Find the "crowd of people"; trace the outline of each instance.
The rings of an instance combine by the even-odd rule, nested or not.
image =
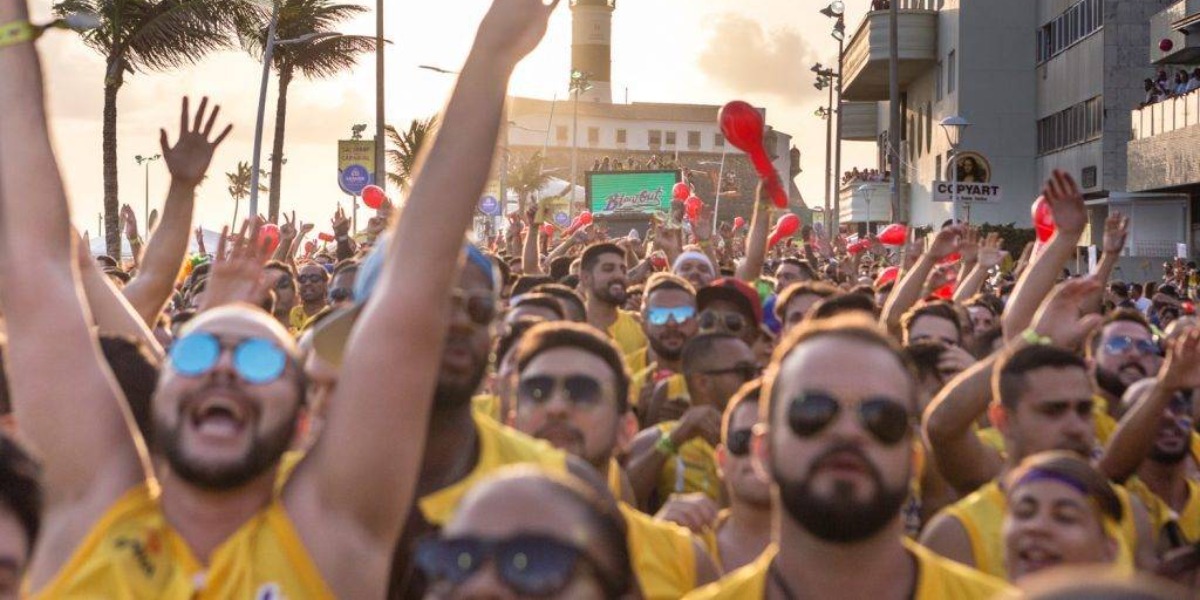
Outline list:
[[[605,156],[594,161],[591,170],[595,172],[652,170],[665,170],[678,169],[682,167],[675,157],[667,155],[662,156],[654,154],[643,160],[636,156],[628,156],[623,161],[620,157],[614,158]]]
[[[1146,78],[1144,84],[1146,95],[1141,106],[1154,104],[1170,98],[1182,97],[1200,88],[1200,68],[1196,68],[1189,74],[1187,70],[1179,69],[1172,79],[1165,69],[1159,69],[1156,79]]]
[[[1200,402],[1200,326],[1185,309],[1195,266],[1172,262],[1154,291],[1109,280],[1126,240],[1128,219],[1114,212],[1105,223],[1101,258],[1091,274],[1063,272],[1088,221],[1083,196],[1070,175],[1057,171],[1042,190],[1058,228],[1050,239],[1007,261],[999,236],[951,222],[923,240],[850,252],[842,237],[806,226],[794,242],[768,244],[772,208],[757,201],[745,232],[713,225],[708,212],[686,225],[677,212],[652,221],[649,235],[613,237],[597,222],[551,245],[531,209],[503,237],[476,244],[464,239],[492,163],[509,78],[517,64],[540,43],[557,1],[493,0],[401,211],[385,205],[357,242],[339,209],[332,248],[303,250],[311,226],[286,216],[277,241],[257,218],[223,234],[217,248],[187,256],[196,191],[229,130],[210,101],[182,100],[179,130],[162,131],[162,153],[171,178],[162,217],[128,272],[112,257],[92,257],[75,231],[48,131],[41,63],[31,42],[0,46],[0,242],[8,258],[0,263],[0,596],[46,598],[814,598],[954,599],[1103,597],[1188,598],[1200,588]],[[0,24],[27,22],[26,1],[0,2]]]
[[[859,169],[856,167],[851,170],[844,173],[841,180],[842,185],[854,183],[885,182],[890,181],[890,172],[882,171],[878,169]]]

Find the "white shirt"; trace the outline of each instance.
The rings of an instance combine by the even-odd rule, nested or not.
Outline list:
[[[1152,306],[1152,301],[1144,297],[1137,299],[1134,303],[1136,308],[1141,312],[1148,315],[1149,310]]]

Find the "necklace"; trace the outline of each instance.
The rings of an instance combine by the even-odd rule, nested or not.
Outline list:
[[[793,590],[776,567],[776,563],[773,562],[769,568],[769,572],[772,582],[779,587],[784,596],[788,600],[794,600],[798,597]]]

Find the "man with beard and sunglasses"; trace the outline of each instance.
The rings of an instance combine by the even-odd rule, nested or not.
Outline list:
[[[1118,309],[1106,315],[1102,323],[1089,338],[1086,346],[1088,358],[1091,364],[1097,397],[1101,415],[1097,420],[1097,437],[1103,442],[1107,441],[1116,427],[1116,418],[1120,411],[1120,402],[1127,388],[1142,379],[1155,376],[1162,362],[1162,354],[1147,319],[1135,309]]]
[[[763,308],[759,295],[751,286],[735,278],[722,278],[697,291],[697,305],[699,313],[699,327],[702,332],[724,332],[738,337],[754,349],[760,337],[759,327],[762,322]]]
[[[626,299],[627,267],[625,250],[614,243],[603,242],[592,245],[585,249],[581,257],[580,286],[584,292],[587,311],[587,322],[596,329],[606,332],[617,344],[628,362],[647,346],[647,340],[637,319],[636,314],[622,309]]]
[[[681,406],[667,405],[660,410],[652,406],[651,411],[671,417],[639,433],[629,446],[628,473],[640,506],[655,510],[673,494],[702,493],[723,505],[721,484],[716,472],[715,448],[720,442],[721,416],[729,401],[742,385],[758,376],[760,371],[752,351],[741,339],[727,333],[702,333],[693,338],[684,348],[682,366],[689,393],[689,402]]]
[[[753,562],[720,581],[686,596],[690,600],[736,598],[830,598],[911,598],[918,600],[961,598],[990,598],[1006,590],[1005,583],[941,558],[905,538],[901,510],[914,470],[913,442],[918,415],[916,380],[900,349],[867,318],[848,316],[803,325],[787,337],[774,354],[764,382],[761,422],[756,428],[751,450],[756,467],[771,476],[775,543]],[[870,369],[845,368],[853,364],[870,364]]]
[[[516,402],[508,421],[518,430],[548,442],[560,449],[582,459],[608,480],[610,491],[619,498],[623,487],[623,473],[614,455],[636,428],[626,400],[629,381],[620,353],[613,343],[593,328],[584,324],[547,323],[535,326],[520,341],[514,351],[518,370]],[[684,528],[655,520],[624,502],[619,506],[628,528],[629,548],[634,568],[646,598],[673,599],[716,579],[716,571],[704,550]]]
[[[649,343],[649,348],[635,356],[628,365],[633,374],[630,390],[630,399],[643,418],[651,403],[651,397],[658,401],[674,398],[687,398],[686,383],[682,375],[682,353],[686,343],[697,334],[695,289],[685,279],[666,273],[655,273],[646,283],[641,315],[644,332]]]
[[[322,435],[281,490],[276,488],[276,470],[305,406],[304,380],[294,342],[282,325],[248,305],[229,303],[194,318],[172,349],[153,400],[155,441],[171,468],[156,478],[127,408],[100,357],[78,284],[68,206],[50,143],[37,53],[29,42],[5,47],[0,55],[0,183],[0,245],[5,254],[29,253],[28,259],[0,264],[0,303],[8,320],[10,383],[19,426],[43,457],[48,505],[26,584],[39,597],[212,598],[375,598],[385,595],[389,556],[414,500],[454,274],[475,203],[485,184],[499,128],[505,87],[517,62],[540,42],[554,6],[535,0],[496,0],[482,22],[458,89],[446,108],[445,122],[414,185],[379,274],[376,296],[362,307],[363,320],[354,330]],[[205,101],[193,120],[184,100],[179,141],[172,147],[162,132],[163,155],[176,185],[194,193],[227,129],[210,141],[217,114],[205,118]],[[215,267],[209,301],[215,305],[223,270],[249,271],[251,280],[225,290],[229,297],[252,301],[262,286],[257,235],[240,236],[231,260]],[[25,2],[0,3],[0,22],[30,27]],[[16,188],[21,173],[43,174]],[[27,210],[29,196],[40,198],[38,210]],[[380,390],[403,390],[400,398]]]
[[[292,310],[289,316],[290,327],[295,331],[303,331],[312,319],[328,306],[329,302],[328,293],[330,277],[324,267],[315,263],[309,263],[300,267],[296,278],[299,302]]]

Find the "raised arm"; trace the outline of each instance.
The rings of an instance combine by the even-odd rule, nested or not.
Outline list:
[[[209,141],[220,109],[217,105],[205,121],[208,98],[203,98],[193,118],[189,110],[189,100],[186,96],[182,101],[179,138],[174,146],[169,146],[167,130],[160,130],[160,143],[164,159],[171,174],[171,181],[161,221],[147,245],[137,274],[123,290],[125,297],[147,324],[153,326],[169,300],[186,254],[193,216],[196,189],[204,179],[214,152],[232,129],[232,125],[226,126],[213,141]]]
[[[100,333],[126,336],[141,341],[155,358],[161,359],[164,354],[163,349],[145,322],[109,278],[100,270],[98,265],[87,250],[86,240],[79,240],[77,255],[82,285],[92,317]]]
[[[14,413],[22,433],[36,448],[42,460],[46,520],[39,536],[39,551],[29,574],[35,590],[59,569],[96,520],[123,493],[146,478],[139,447],[135,440],[133,423],[91,331],[90,318],[80,289],[68,205],[50,140],[44,107],[43,84],[38,56],[32,43],[23,42],[0,49],[0,158],[0,250],[7,259],[0,262],[0,306],[7,322],[8,346],[5,358]],[[0,24],[28,20],[25,1],[0,2]]]
[[[523,275],[540,275],[544,274],[541,263],[538,247],[541,234],[539,226],[536,220],[536,215],[539,211],[535,205],[526,210],[523,216],[524,222],[525,238],[523,244],[522,265]]]
[[[1052,177],[1043,189],[1043,196],[1050,205],[1057,230],[1053,236],[1045,245],[1040,255],[1036,256],[1018,281],[1004,312],[1002,323],[1005,339],[1009,340],[1017,336],[1028,326],[1038,306],[1053,287],[1063,267],[1075,252],[1077,242],[1087,222],[1086,211],[1082,195],[1072,177],[1063,171],[1055,170]]]
[[[923,420],[923,433],[941,474],[956,491],[965,495],[995,477],[1003,468],[1003,461],[997,452],[983,444],[975,434],[974,424],[987,410],[992,398],[990,380],[998,356],[994,354],[964,371],[947,384],[927,408]]]
[[[546,31],[547,21],[557,2],[545,6],[541,0],[495,0],[481,25],[438,132],[426,156],[387,248],[378,284],[365,305],[347,343],[347,352],[322,436],[285,491],[285,501],[309,547],[334,537],[373,541],[390,552],[413,502],[451,303],[451,287],[456,278],[466,231],[490,170],[509,78],[517,63],[536,46]],[[346,525],[357,526],[347,534]]]
[[[763,186],[760,182],[757,188],[749,234],[746,243],[745,257],[738,266],[736,272],[737,278],[750,283],[761,277],[767,250],[767,238],[770,226],[770,208],[762,199]]]
[[[1001,241],[997,233],[989,233],[979,247],[977,261],[966,277],[962,279],[956,288],[953,299],[957,303],[962,303],[974,296],[981,288],[991,268],[998,266],[1002,259],[1000,247]]]
[[[921,255],[911,269],[907,270],[888,298],[880,319],[886,326],[888,331],[899,338],[901,316],[921,299],[926,280],[939,261],[957,251],[964,232],[963,226],[950,226],[939,231],[929,249]]]
[[[1098,291],[1087,298],[1083,307],[1084,312],[1102,313],[1103,296],[1105,285],[1110,279],[1119,259],[1127,237],[1129,218],[1114,210],[1106,219],[1102,245],[1102,255],[1093,275],[1102,285]]]

